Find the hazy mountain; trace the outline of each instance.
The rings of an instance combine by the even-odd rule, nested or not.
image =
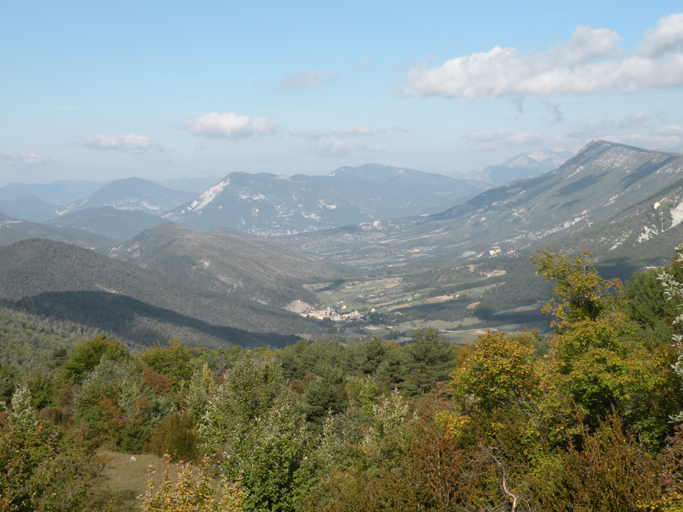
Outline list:
[[[249,331],[255,337],[265,340],[273,339],[275,333],[291,336],[296,333],[321,333],[319,324],[282,310],[197,289],[182,286],[155,273],[75,246],[47,240],[35,239],[22,241],[0,249],[0,297],[15,301],[21,300],[25,305],[34,303],[33,314],[41,310],[45,316],[74,314],[69,320],[79,322],[87,317],[90,326],[101,322],[103,327],[115,325],[117,320],[125,323],[131,314],[150,317],[179,329],[187,327],[204,332],[231,332],[229,328]]]
[[[96,208],[88,208],[65,214],[48,222],[47,224],[65,227],[78,228],[110,237],[120,241],[128,240],[145,230],[164,221],[157,216],[141,211],[122,210],[109,206]]]
[[[231,173],[222,181],[205,192],[194,201],[165,215],[167,219],[196,229],[207,230],[222,226],[265,235],[276,233],[296,232],[334,226],[346,219],[350,222],[360,222],[366,220],[367,216],[352,204],[334,191],[307,181],[302,182],[298,177],[284,177],[266,173],[255,174],[239,173]]]
[[[10,245],[21,240],[40,238],[73,244],[83,248],[101,251],[107,251],[118,242],[106,236],[77,228],[53,226],[14,219],[0,213],[0,246]]]
[[[465,203],[435,215],[351,226],[323,233],[312,233],[294,237],[280,237],[279,242],[336,260],[361,260],[365,263],[403,263],[420,258],[466,258],[480,254],[503,254],[531,245],[558,238],[609,220],[631,207],[663,191],[683,178],[683,155],[641,149],[604,141],[594,141],[556,170],[532,179],[520,181],[486,191]]]
[[[0,210],[6,214],[14,218],[35,222],[44,222],[57,216],[58,205],[48,203],[38,198],[32,194],[26,194],[16,199],[5,201],[0,201]]]
[[[12,201],[26,195],[32,195],[47,203],[57,205],[67,205],[87,197],[105,185],[105,182],[91,181],[58,181],[50,184],[30,184],[14,183],[0,188],[0,201]]]
[[[406,169],[369,164],[357,168],[343,167],[325,176],[298,175],[287,177],[266,173],[256,174],[232,173],[193,201],[167,214],[165,218],[196,229],[209,230],[222,226],[263,235],[281,234],[311,231],[356,223],[434,212],[472,197],[483,188],[472,182]]]
[[[437,212],[463,202],[484,190],[482,184],[474,181],[457,179],[438,174],[428,173],[410,169],[392,167],[375,164],[367,164],[357,167],[342,167],[325,176],[309,176],[308,180],[318,183],[342,193],[374,219],[383,219]]]
[[[501,186],[513,181],[532,178],[540,175],[557,168],[574,155],[572,152],[545,149],[528,153],[524,153],[516,155],[508,159],[499,165],[492,165],[487,167],[481,172],[476,175],[477,179],[495,186]]]
[[[83,200],[71,204],[60,212],[61,215],[72,212],[94,207],[111,206],[121,210],[141,211],[154,214],[161,214],[196,197],[195,193],[172,190],[147,180],[139,178],[127,178],[113,181],[107,184]]]
[[[145,231],[123,245],[111,251],[113,257],[139,266],[186,285],[276,306],[283,306],[296,299],[311,301],[316,299],[301,287],[301,283],[319,278],[334,278],[337,274],[319,261],[310,257],[288,251],[266,242],[232,234],[215,234],[197,231],[168,223],[164,223]]]

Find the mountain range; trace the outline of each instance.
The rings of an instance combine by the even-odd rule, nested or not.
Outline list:
[[[291,176],[232,173],[201,195],[175,191],[144,180],[118,180],[75,202],[59,216],[43,224],[0,215],[0,251],[0,296],[3,308],[82,326],[85,333],[97,329],[111,332],[130,343],[144,345],[178,336],[192,344],[218,346],[237,343],[251,346],[287,344],[300,336],[309,338],[354,332],[355,326],[308,320],[285,310],[293,304],[320,305],[318,291],[324,290],[333,305],[385,309],[391,320],[428,318],[443,321],[463,321],[467,315],[496,322],[519,317],[518,307],[534,317],[547,289],[519,297],[519,287],[533,279],[533,267],[527,262],[537,249],[572,252],[580,248],[591,249],[609,276],[626,277],[647,266],[665,264],[683,235],[683,154],[659,152],[596,139],[553,171],[478,192],[486,186],[399,168],[374,165],[340,168],[326,176]],[[532,165],[523,155],[508,163]]]
[[[278,235],[312,231],[363,222],[416,215],[439,211],[473,197],[487,187],[483,184],[407,169],[369,164],[357,168],[343,167],[325,176],[296,175],[288,177],[265,173],[256,174],[232,173],[192,202],[172,210],[163,218],[194,229],[207,230],[225,227],[262,235]]]
[[[277,241],[286,246],[335,261],[362,261],[367,265],[405,264],[409,262],[428,259],[464,260],[475,256],[513,253],[522,248],[560,238],[589,227],[614,220],[634,205],[644,203],[652,205],[664,199],[663,192],[683,179],[683,155],[642,149],[604,141],[593,141],[572,158],[555,170],[534,178],[514,182],[484,192],[462,204],[433,215],[359,224],[322,232],[301,234],[293,237],[277,237]],[[665,201],[668,214],[677,223],[680,200],[675,195]]]

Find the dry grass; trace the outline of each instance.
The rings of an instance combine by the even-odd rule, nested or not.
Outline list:
[[[154,455],[134,455],[103,450],[98,453],[105,465],[103,473],[105,478],[103,486],[116,493],[120,493],[125,496],[127,504],[132,505],[137,503],[136,496],[143,494],[147,489],[147,485],[151,475],[155,482],[159,482],[165,467],[164,460]],[[169,473],[172,481],[176,479],[176,464],[171,464]],[[152,475],[150,471],[155,471]]]

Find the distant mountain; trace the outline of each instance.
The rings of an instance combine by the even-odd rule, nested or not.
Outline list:
[[[48,203],[38,198],[32,194],[26,194],[16,199],[5,201],[0,201],[0,210],[6,214],[14,218],[35,222],[44,222],[57,216],[58,205]]]
[[[110,256],[136,265],[188,286],[275,306],[283,306],[295,300],[315,301],[315,297],[302,288],[301,283],[321,278],[334,279],[338,274],[317,260],[307,256],[290,252],[270,243],[233,234],[213,234],[165,223],[143,232],[123,245],[112,250]]]
[[[147,270],[75,246],[47,240],[35,239],[22,241],[0,249],[0,297],[11,301],[18,307],[23,305],[30,313],[62,318],[107,330],[121,323],[119,330],[128,329],[129,336],[136,332],[140,338],[132,341],[148,343],[150,333],[145,334],[144,326],[164,324],[169,333],[186,330],[216,337],[217,333],[225,333],[224,344],[241,343],[241,337],[248,331],[250,339],[259,339],[261,344],[270,344],[275,340],[292,342],[295,334],[321,335],[321,325],[289,312],[259,304],[184,286]],[[134,329],[125,322],[135,322]]]
[[[197,195],[193,193],[173,190],[140,178],[127,178],[113,181],[107,184],[86,198],[71,204],[58,213],[62,215],[88,208],[97,208],[105,206],[110,206],[122,210],[140,211],[159,215],[177,206],[185,203]]]
[[[343,194],[375,219],[379,220],[419,214],[434,213],[463,202],[484,190],[482,184],[474,181],[457,179],[438,174],[428,173],[411,169],[391,167],[375,164],[366,164],[358,167],[342,167],[325,176],[309,176],[308,180],[325,186]]]
[[[89,181],[58,181],[50,184],[30,184],[14,183],[0,188],[0,201],[13,201],[25,195],[32,195],[47,203],[55,205],[67,205],[87,197],[105,185],[105,182]]]
[[[511,157],[499,165],[492,165],[487,167],[480,173],[476,175],[477,179],[495,186],[501,186],[513,181],[532,178],[540,175],[557,168],[574,155],[574,153],[567,151],[561,151],[545,149],[528,153],[524,153]]]
[[[401,219],[374,224],[368,223],[325,232],[278,238],[278,242],[338,261],[351,259],[369,264],[405,263],[424,258],[440,258],[461,259],[484,254],[506,254],[524,247],[556,239],[610,220],[635,205],[656,196],[683,179],[683,154],[652,151],[604,141],[593,141],[575,156],[553,171],[532,179],[520,181],[486,191],[463,204],[431,216]],[[678,212],[683,207],[675,203],[669,211]]]
[[[110,237],[120,241],[127,241],[143,231],[163,222],[159,217],[142,211],[121,210],[110,206],[95,208],[88,208],[65,214],[57,218],[47,222],[47,224],[56,226],[78,228]]]
[[[6,246],[22,240],[37,238],[42,238],[76,245],[83,248],[101,251],[107,251],[117,244],[116,240],[103,235],[77,228],[52,226],[15,219],[0,214],[0,246]]]
[[[484,188],[474,182],[406,169],[370,164],[356,168],[343,167],[325,176],[298,175],[287,177],[266,173],[256,174],[232,173],[193,201],[168,213],[164,218],[195,229],[210,230],[222,226],[262,235],[284,234],[319,230],[349,224],[423,214],[438,211],[472,197]]]
[[[165,215],[167,219],[195,229],[210,230],[220,226],[224,226],[248,232],[265,235],[312,230],[336,225],[341,222],[360,222],[367,219],[366,215],[342,196],[334,191],[307,181],[302,181],[297,177],[284,177],[266,173],[255,174],[239,173],[231,173],[222,181],[202,194],[199,198]]]

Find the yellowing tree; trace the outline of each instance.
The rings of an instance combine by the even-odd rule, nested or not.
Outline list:
[[[613,291],[621,287],[621,282],[617,279],[603,280],[594,266],[595,260],[588,250],[584,250],[581,256],[571,257],[565,254],[542,251],[532,260],[536,265],[539,273],[549,281],[554,281],[555,285],[553,291],[555,297],[548,302],[542,309],[544,314],[552,314],[556,317],[552,324],[560,332],[565,331],[574,323],[586,320],[593,321],[598,320],[602,313],[609,308],[613,300]]]
[[[188,463],[179,463],[177,480],[172,482],[169,475],[170,459],[166,456],[166,468],[158,487],[150,477],[147,492],[137,498],[141,501],[141,508],[143,512],[243,512],[242,504],[244,500],[244,494],[240,487],[239,483],[230,483],[225,478],[220,481],[218,485],[212,485],[211,476],[207,473],[205,464],[194,468]]]

